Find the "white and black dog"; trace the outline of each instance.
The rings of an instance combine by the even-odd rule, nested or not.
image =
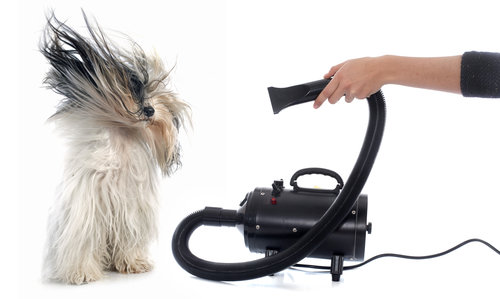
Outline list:
[[[49,18],[39,49],[52,65],[44,81],[47,86],[63,96],[56,112],[49,119],[67,140],[68,148],[63,177],[55,204],[50,214],[46,257],[44,265],[44,277],[74,284],[79,284],[100,279],[106,271],[118,271],[122,273],[139,273],[149,271],[153,266],[148,257],[148,245],[157,235],[157,223],[159,168],[164,176],[170,174],[179,164],[178,130],[186,121],[190,123],[190,108],[167,88],[169,75],[157,55],[147,56],[137,44],[127,38],[130,48],[119,47],[109,39],[97,24],[91,25],[84,13],[88,34],[84,36],[57,19],[52,12]]]

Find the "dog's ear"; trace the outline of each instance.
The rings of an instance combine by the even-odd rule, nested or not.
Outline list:
[[[47,17],[47,26],[40,45],[40,51],[48,60],[52,67],[43,82],[56,92],[66,97],[60,106],[60,111],[72,107],[80,107],[86,105],[82,103],[92,97],[91,90],[98,90],[97,77],[95,67],[100,58],[96,50],[89,44],[87,40],[68,26],[57,19],[53,13]]]
[[[120,122],[134,122],[143,117],[143,112],[145,97],[145,87],[149,79],[147,60],[145,53],[139,46],[131,41],[132,49],[128,51],[120,48],[113,44],[98,25],[92,26],[84,12],[83,14],[90,38],[86,38],[55,17],[53,13],[47,17],[47,25],[40,44],[40,51],[48,60],[52,67],[46,77],[44,82],[56,92],[66,97],[60,104],[56,113],[57,114],[77,107],[81,113],[87,111],[87,115],[107,120],[112,120]]]

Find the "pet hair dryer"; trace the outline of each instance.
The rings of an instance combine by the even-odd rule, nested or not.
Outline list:
[[[292,176],[290,184],[294,189],[289,190],[284,188],[282,180],[274,181],[269,188],[257,188],[246,195],[238,210],[230,210],[208,207],[185,218],[178,226],[173,236],[172,245],[173,254],[179,265],[188,272],[201,278],[220,281],[235,281],[253,279],[273,274],[292,266],[307,257],[331,259],[332,280],[339,281],[342,272],[344,259],[362,261],[364,257],[366,232],[371,233],[371,224],[367,224],[367,195],[361,195],[361,191],[369,175],[381,143],[385,121],[385,104],[383,94],[379,91],[369,97],[367,101],[369,108],[369,123],[362,148],[351,173],[345,184],[342,179],[336,172],[321,168],[310,168],[299,170]],[[218,226],[236,226],[243,232],[245,244],[253,252],[262,253],[266,256],[254,261],[235,263],[220,263],[200,259],[191,252],[188,245],[191,234],[201,225]],[[328,83],[330,78],[285,88],[268,87],[273,110],[275,114],[290,106],[314,100]],[[297,182],[298,178],[310,174],[319,174],[333,177],[337,182],[336,187],[331,189],[312,189],[300,187]]]

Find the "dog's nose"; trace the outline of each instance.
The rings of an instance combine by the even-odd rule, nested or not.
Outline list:
[[[155,109],[153,107],[149,106],[143,108],[143,111],[146,117],[148,117],[148,118],[153,116],[155,112]]]

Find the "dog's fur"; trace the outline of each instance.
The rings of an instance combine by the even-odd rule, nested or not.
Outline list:
[[[83,13],[89,35],[85,37],[54,17],[53,12],[48,18],[48,23],[40,45],[40,50],[52,66],[44,82],[56,92],[64,96],[54,115],[49,118],[68,141],[68,150],[63,177],[55,204],[50,214],[46,255],[44,266],[44,278],[75,284],[79,284],[100,279],[106,270],[115,270],[124,273],[138,273],[148,271],[153,267],[148,257],[148,245],[157,235],[157,185],[159,181],[159,168],[164,176],[170,174],[179,164],[178,130],[189,118],[189,107],[167,88],[169,72],[165,70],[161,61],[155,54],[148,57],[138,45],[127,38],[130,43],[130,50],[126,50],[111,42],[98,25],[92,25]]]

